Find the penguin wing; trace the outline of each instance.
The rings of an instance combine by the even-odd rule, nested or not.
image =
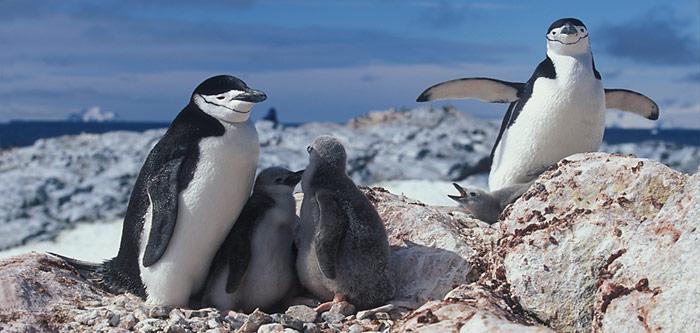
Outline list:
[[[640,93],[634,91],[623,89],[605,89],[605,94],[606,108],[611,109],[617,109],[622,111],[634,113],[651,120],[657,120],[659,116],[659,107],[652,99]]]
[[[249,200],[244,207],[225,241],[222,247],[228,251],[228,265],[229,269],[226,286],[226,292],[230,294],[237,290],[248,267],[251,256],[251,239],[255,225],[264,217],[264,212],[274,205],[274,200],[254,194]]]
[[[318,203],[320,219],[316,235],[316,244],[315,249],[319,267],[324,276],[330,279],[335,279],[336,275],[336,261],[339,249],[346,232],[348,221],[348,217],[335,196],[332,191],[324,190],[320,190],[316,192],[316,199]]]
[[[525,87],[525,83],[510,82],[488,78],[462,78],[436,84],[427,89],[417,98],[416,102],[423,102],[444,99],[476,99],[487,102],[496,103],[510,103],[518,100],[522,91]]]
[[[152,205],[152,215],[151,228],[148,236],[148,240],[143,258],[143,265],[146,267],[150,266],[159,260],[166,250],[170,239],[174,231],[177,218],[178,208],[178,177],[181,165],[185,158],[184,154],[178,154],[180,157],[173,158],[164,163],[164,165],[146,181],[147,193]]]

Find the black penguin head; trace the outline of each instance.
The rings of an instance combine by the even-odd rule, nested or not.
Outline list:
[[[251,109],[257,103],[263,101],[268,97],[261,91],[249,88],[243,81],[233,76],[227,75],[220,75],[209,78],[197,86],[192,95],[192,99],[199,109],[213,117],[221,121],[232,123],[246,122],[249,118]]]
[[[587,28],[582,21],[575,18],[562,18],[552,23],[548,29],[546,36],[548,51],[558,55],[567,55],[572,56],[582,54],[591,54]]]
[[[278,194],[292,194],[295,187],[299,182],[301,180],[304,170],[294,172],[281,167],[269,167],[260,172],[255,181],[254,188],[254,192],[259,192],[271,195]]]
[[[320,167],[329,168],[340,172],[344,172],[347,161],[346,151],[340,141],[335,137],[327,135],[323,135],[314,139],[311,145],[306,148],[309,154],[309,166],[313,169]]]

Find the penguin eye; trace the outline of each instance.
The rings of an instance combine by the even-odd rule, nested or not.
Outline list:
[[[218,100],[222,100],[225,99],[225,96],[220,96],[216,97]]]
[[[554,31],[552,31],[552,35],[556,35],[556,32]]]
[[[580,31],[581,32],[585,32],[585,29],[581,28]]]
[[[284,179],[280,177],[280,178],[275,179],[275,183],[277,184],[281,184],[282,183]]]

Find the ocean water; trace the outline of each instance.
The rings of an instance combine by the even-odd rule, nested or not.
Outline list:
[[[91,133],[96,134],[114,131],[132,131],[139,132],[151,129],[162,128],[168,127],[169,123],[153,122],[82,122],[60,121],[12,121],[7,123],[0,123],[0,149],[29,146],[39,139],[56,137],[66,135],[75,135],[83,133]]]
[[[161,122],[82,122],[60,121],[12,121],[7,123],[0,123],[0,149],[29,146],[39,139],[55,137],[66,135],[75,135],[83,133],[103,133],[113,131],[133,131],[138,132],[152,129],[165,128],[170,124]],[[651,140],[671,142],[683,145],[700,146],[700,130],[686,129],[632,129],[608,128],[605,133],[604,140],[608,144],[631,143]]]

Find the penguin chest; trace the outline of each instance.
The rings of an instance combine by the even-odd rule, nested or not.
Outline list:
[[[203,138],[199,143],[199,156],[192,179],[185,190],[179,194],[177,219],[174,231],[165,252],[158,262],[148,267],[141,267],[141,276],[147,291],[149,302],[174,305],[186,304],[188,298],[204,283],[211,261],[223,240],[233,225],[248,197],[253,183],[259,151],[256,129],[251,124],[247,126],[228,126],[223,136]],[[146,235],[150,222],[147,214],[144,230]],[[142,241],[142,249],[145,245],[145,237]]]
[[[199,143],[200,155],[193,178],[186,190],[181,193],[176,232],[182,230],[182,236],[186,237],[190,248],[197,247],[202,260],[207,260],[211,259],[234,223],[248,198],[253,184],[259,152],[259,146],[255,130],[251,124],[250,128],[230,126],[222,137],[205,138]]]
[[[605,112],[604,91],[600,81],[592,77],[567,77],[556,79],[541,78],[535,81],[532,95],[522,108],[516,120],[504,133],[501,141],[494,154],[494,163],[489,179],[490,190],[494,190],[518,183],[530,181],[549,166],[570,155],[582,152],[597,151],[601,142],[605,125]]]

